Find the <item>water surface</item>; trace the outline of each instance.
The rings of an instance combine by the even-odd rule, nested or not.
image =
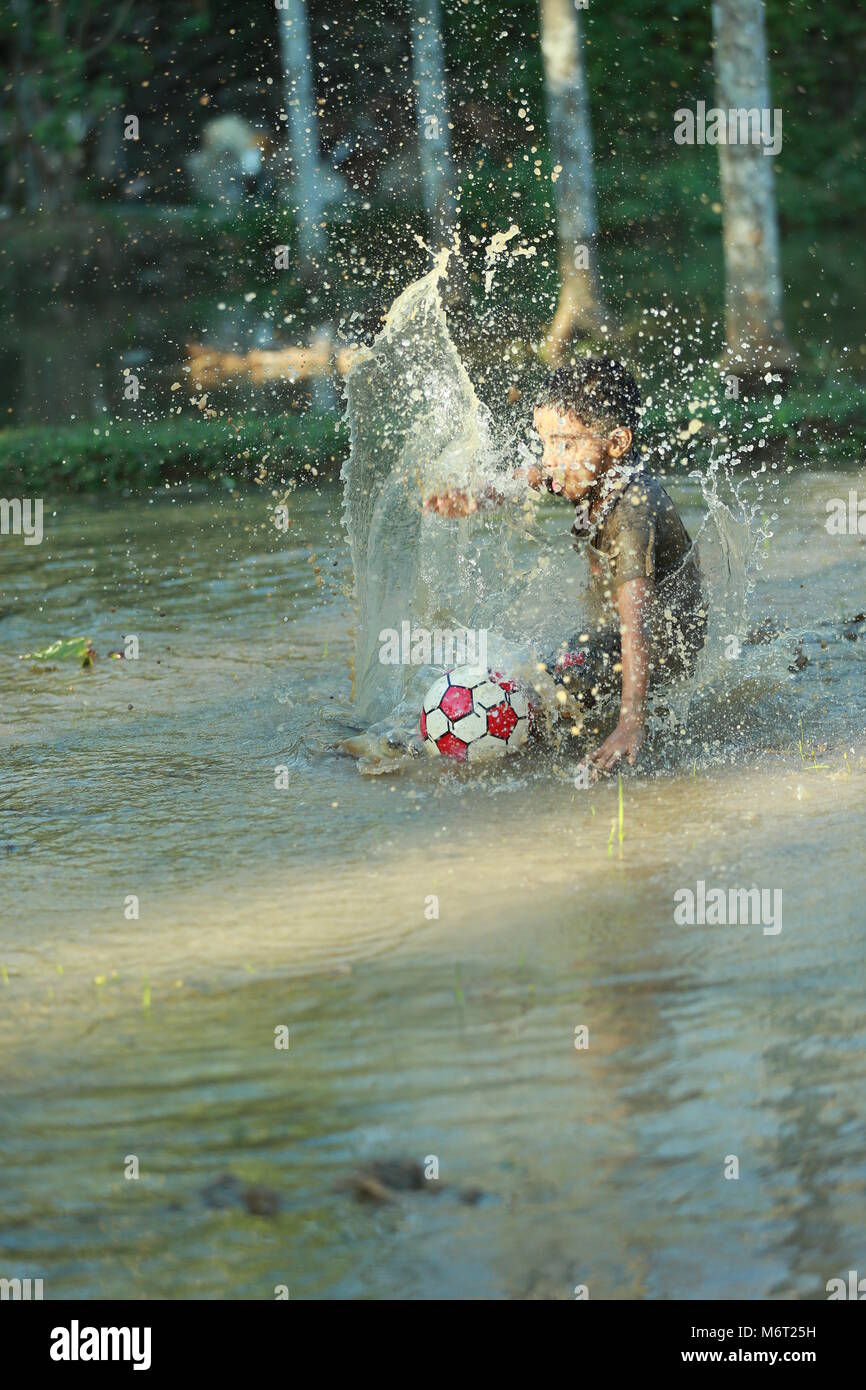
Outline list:
[[[623,778],[623,839],[617,839],[617,783],[576,790],[569,759],[521,758],[480,778],[428,759],[370,778],[334,747],[349,731],[350,577],[336,490],[296,492],[287,537],[270,525],[265,496],[47,507],[44,544],[0,551],[0,821],[1,1273],[44,1278],[46,1297],[269,1297],[284,1283],[295,1297],[570,1297],[579,1283],[595,1298],[823,1298],[826,1280],[862,1263],[864,1054],[862,825],[866,799],[863,660],[864,538],[825,534],[825,501],[864,481],[816,475],[793,482],[751,598],[753,620],[771,617],[783,636],[745,652],[729,683],[698,698],[685,736],[650,749],[641,773]],[[673,893],[696,883],[782,889],[784,929],[673,925]],[[383,1204],[362,1202],[341,1184],[383,1160],[439,1158],[440,1179]],[[93,670],[36,671],[18,655],[82,632],[101,654]],[[140,638],[138,662],[105,659],[132,632]],[[674,490],[694,529],[698,497]],[[724,1179],[726,1155],[739,1157],[739,1180]],[[290,1028],[289,1051],[273,1047],[278,1026]],[[123,1178],[128,1155],[138,1156],[140,1179]],[[139,897],[139,920],[123,915],[130,894]],[[589,1049],[574,1049],[578,1026],[589,1028]],[[286,765],[288,788],[275,788],[275,767]],[[797,647],[810,665],[790,672]]]

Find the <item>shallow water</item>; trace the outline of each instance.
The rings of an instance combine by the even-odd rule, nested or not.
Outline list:
[[[44,1278],[46,1297],[270,1297],[281,1283],[296,1297],[570,1297],[579,1283],[595,1298],[823,1297],[826,1280],[862,1262],[864,1037],[862,833],[866,780],[863,630],[844,621],[864,609],[864,538],[825,534],[825,502],[864,480],[814,475],[793,482],[750,601],[753,622],[770,615],[786,635],[744,651],[726,686],[696,698],[686,735],[650,749],[641,772],[623,777],[623,837],[618,841],[616,782],[576,790],[569,758],[520,757],[482,778],[426,759],[368,778],[333,746],[351,730],[349,567],[335,490],[295,492],[287,537],[269,525],[266,497],[57,507],[41,547],[0,550],[0,818],[1,1274]],[[673,925],[674,893],[699,881],[783,890],[783,928]],[[439,1157],[440,1178],[383,1204],[362,1203],[338,1184],[383,1159]],[[93,671],[35,672],[17,656],[76,633],[89,634],[101,656]],[[206,1190],[225,1173],[272,1192],[257,1215],[230,1187]],[[139,662],[104,659],[131,632],[140,639]],[[672,488],[693,531],[701,514],[694,491]],[[788,671],[798,644],[811,661],[803,672]],[[724,1179],[726,1155],[739,1157],[739,1181]],[[124,1179],[126,1156],[139,1157],[140,1179]],[[290,1028],[289,1051],[273,1047],[278,1026]],[[275,766],[289,766],[288,789],[274,788]],[[140,898],[139,920],[123,916],[129,894]],[[578,1026],[589,1028],[589,1049],[574,1048]],[[569,527],[551,502],[550,528]]]

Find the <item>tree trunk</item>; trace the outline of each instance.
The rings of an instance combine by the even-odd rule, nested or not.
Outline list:
[[[446,80],[439,0],[411,0],[413,77],[416,90],[416,116],[424,201],[428,231],[433,241],[439,240],[443,244],[449,242],[455,219],[455,208],[452,187]]]
[[[29,0],[13,0],[12,9],[16,19],[16,53],[13,68],[15,115],[13,146],[20,162],[20,176],[23,187],[23,204],[27,212],[38,212],[42,203],[42,187],[37,168],[32,133],[36,118],[30,64],[32,60],[32,18]]]
[[[597,224],[588,93],[583,60],[579,15],[572,0],[540,0],[541,43],[544,65],[548,118],[553,154],[561,170],[555,186],[560,253],[561,289],[556,313],[547,337],[552,361],[560,360],[572,336],[596,331],[606,316],[600,293],[597,260]]]
[[[293,202],[297,212],[297,247],[302,269],[308,274],[315,269],[317,259],[327,252],[327,238],[323,223],[324,197],[316,106],[311,43],[304,0],[278,0],[277,15],[280,43],[284,104],[288,119],[288,129],[293,171]]]
[[[760,374],[769,367],[783,372],[790,369],[793,358],[784,333],[782,291],[772,158],[759,143],[718,143],[723,204],[723,239],[726,281],[726,333],[729,365],[747,375]],[[713,0],[714,55],[718,105],[723,111],[749,109],[771,112],[762,0]]]

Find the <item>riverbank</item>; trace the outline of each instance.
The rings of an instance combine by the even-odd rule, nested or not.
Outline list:
[[[83,493],[140,491],[182,482],[229,488],[246,483],[278,487],[306,474],[337,473],[344,454],[346,433],[338,416],[301,412],[263,417],[254,413],[214,419],[190,418],[163,419],[148,423],[116,421],[101,428],[86,423],[61,427],[31,427],[0,432],[0,492],[4,495],[32,495],[40,491]]]
[[[52,492],[121,494],[183,483],[229,489],[250,484],[278,487],[307,475],[336,477],[348,448],[348,431],[337,412],[317,413],[313,409],[266,415],[251,409],[207,419],[198,414],[144,422],[116,420],[101,427],[88,423],[0,430],[0,495],[13,496]],[[783,397],[725,401],[713,380],[691,383],[673,408],[669,399],[656,398],[645,416],[645,436],[650,445],[666,440],[673,445],[667,459],[701,464],[713,442],[726,438],[747,447],[763,439],[762,447],[775,456],[784,451],[795,468],[804,458],[804,440],[826,466],[841,467],[854,464],[866,448],[866,402],[855,376],[840,373],[824,376],[813,367],[802,372]],[[721,407],[727,425],[719,425]]]

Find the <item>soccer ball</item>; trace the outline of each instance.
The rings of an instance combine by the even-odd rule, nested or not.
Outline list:
[[[502,755],[519,747],[526,742],[532,724],[533,710],[524,691],[514,682],[497,673],[478,666],[464,666],[453,669],[435,681],[424,698],[420,719],[420,732],[429,753],[471,762]]]

